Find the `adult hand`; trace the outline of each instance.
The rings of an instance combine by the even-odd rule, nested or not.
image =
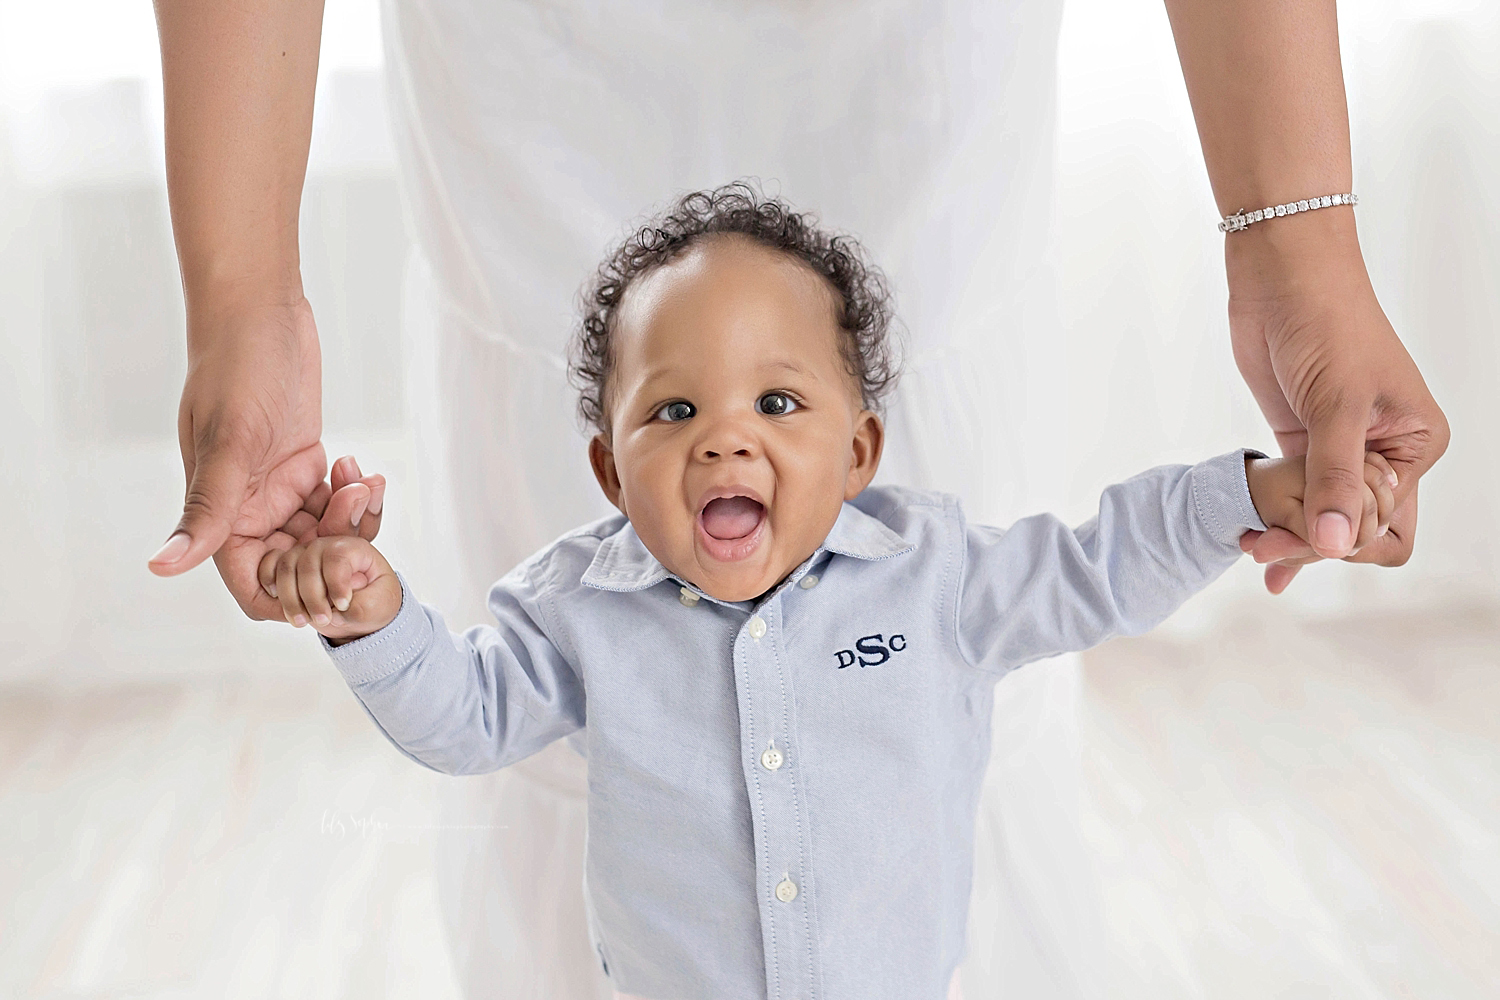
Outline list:
[[[1349,209],[1327,209],[1299,217],[1272,220],[1226,238],[1230,328],[1236,362],[1286,455],[1307,454],[1306,526],[1311,545],[1278,528],[1247,540],[1246,549],[1267,566],[1266,586],[1273,594],[1283,591],[1302,564],[1323,557],[1396,566],[1410,558],[1415,536],[1418,479],[1442,456],[1450,440],[1448,423],[1377,301],[1360,253],[1351,218],[1324,218]],[[1396,509],[1386,533],[1353,552],[1362,513],[1362,471],[1366,449],[1380,453],[1394,469]]]
[[[372,542],[378,533],[381,521],[386,483],[382,475],[363,476],[353,456],[344,456],[334,463],[329,482],[318,484],[301,508],[279,529],[264,539],[263,553],[288,551],[296,546],[305,546],[320,537],[353,536]],[[274,590],[275,574],[271,574],[272,588],[267,588],[266,563],[264,558],[258,568],[258,577],[264,594],[280,601],[280,614],[274,617],[285,617],[287,600]]]
[[[281,618],[281,606],[261,589],[256,574],[261,559],[273,544],[293,545],[293,534],[305,534],[305,519],[328,516],[334,487],[322,483],[327,464],[321,437],[320,355],[315,324],[307,301],[300,296],[294,303],[239,309],[189,323],[191,361],[179,413],[179,441],[188,485],[181,519],[169,540],[148,564],[153,572],[166,577],[187,571],[212,553],[224,582],[244,612],[253,619]],[[346,492],[329,525],[362,498]],[[363,501],[368,506],[374,493],[366,483]]]
[[[358,536],[372,542],[381,527],[386,480],[379,474],[364,476],[352,454],[336,460],[332,468],[329,481],[318,484],[298,511],[276,531],[265,539],[268,548],[284,551],[297,544],[306,544],[318,537],[341,535]]]

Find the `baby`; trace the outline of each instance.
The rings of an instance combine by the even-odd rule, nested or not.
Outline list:
[[[885,284],[857,244],[741,184],[690,195],[627,240],[599,270],[573,354],[583,416],[596,431],[588,450],[601,489],[620,513],[567,533],[506,574],[488,594],[495,623],[452,634],[367,540],[324,537],[266,557],[260,578],[294,625],[313,623],[345,680],[386,736],[408,757],[445,774],[482,774],[518,761],[571,733],[590,761],[585,892],[590,934],[602,968],[618,990],[652,1000],[931,999],[957,995],[956,970],[964,954],[977,797],[988,756],[993,685],[1018,665],[1151,628],[1241,557],[1241,534],[1278,526],[1304,537],[1303,462],[1239,449],[1193,466],[1161,466],[1104,490],[1097,517],[1073,530],[1048,514],[1029,517],[1006,529],[968,523],[954,496],[871,484],[882,453],[881,397],[895,379]],[[1385,527],[1393,506],[1390,467],[1371,454],[1360,546]]]

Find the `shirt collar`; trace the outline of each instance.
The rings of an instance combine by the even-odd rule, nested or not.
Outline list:
[[[603,539],[593,559],[581,578],[580,583],[599,589],[618,592],[634,592],[650,587],[673,575],[647,549],[627,520],[620,529]],[[825,551],[871,561],[884,559],[909,552],[916,547],[878,519],[845,501],[833,527],[809,563]]]

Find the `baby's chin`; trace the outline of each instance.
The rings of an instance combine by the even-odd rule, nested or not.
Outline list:
[[[741,560],[729,561],[717,559],[695,546],[691,566],[684,567],[686,572],[673,571],[680,577],[715,599],[728,602],[738,602],[756,599],[773,589],[795,568],[798,562],[789,562],[785,556],[778,558],[769,537],[761,540],[764,549],[750,553]]]
[[[741,562],[726,562],[714,559],[700,550],[694,550],[691,564],[673,572],[713,598],[723,601],[736,602],[755,599],[775,587],[795,566],[781,568],[778,562],[756,553]]]
[[[709,578],[702,585],[694,581],[696,586],[705,593],[718,600],[729,602],[749,601],[760,597],[774,588],[785,577],[785,573],[752,574],[746,573],[721,573]]]

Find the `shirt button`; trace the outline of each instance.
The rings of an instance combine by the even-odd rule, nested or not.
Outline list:
[[[698,595],[685,586],[680,588],[679,601],[686,607],[694,607],[699,600]]]
[[[810,589],[818,584],[819,578],[814,574],[807,574],[800,580],[799,585],[802,589]]]
[[[752,617],[749,621],[748,626],[748,631],[752,638],[758,640],[765,635],[767,628],[765,621],[757,615]]]
[[[782,765],[784,758],[780,751],[774,747],[774,739],[762,754],[760,759],[762,764],[767,770],[774,771],[778,769]]]
[[[798,893],[798,889],[795,883],[791,881],[788,875],[775,888],[775,892],[778,899],[783,902],[790,902],[795,899]]]

